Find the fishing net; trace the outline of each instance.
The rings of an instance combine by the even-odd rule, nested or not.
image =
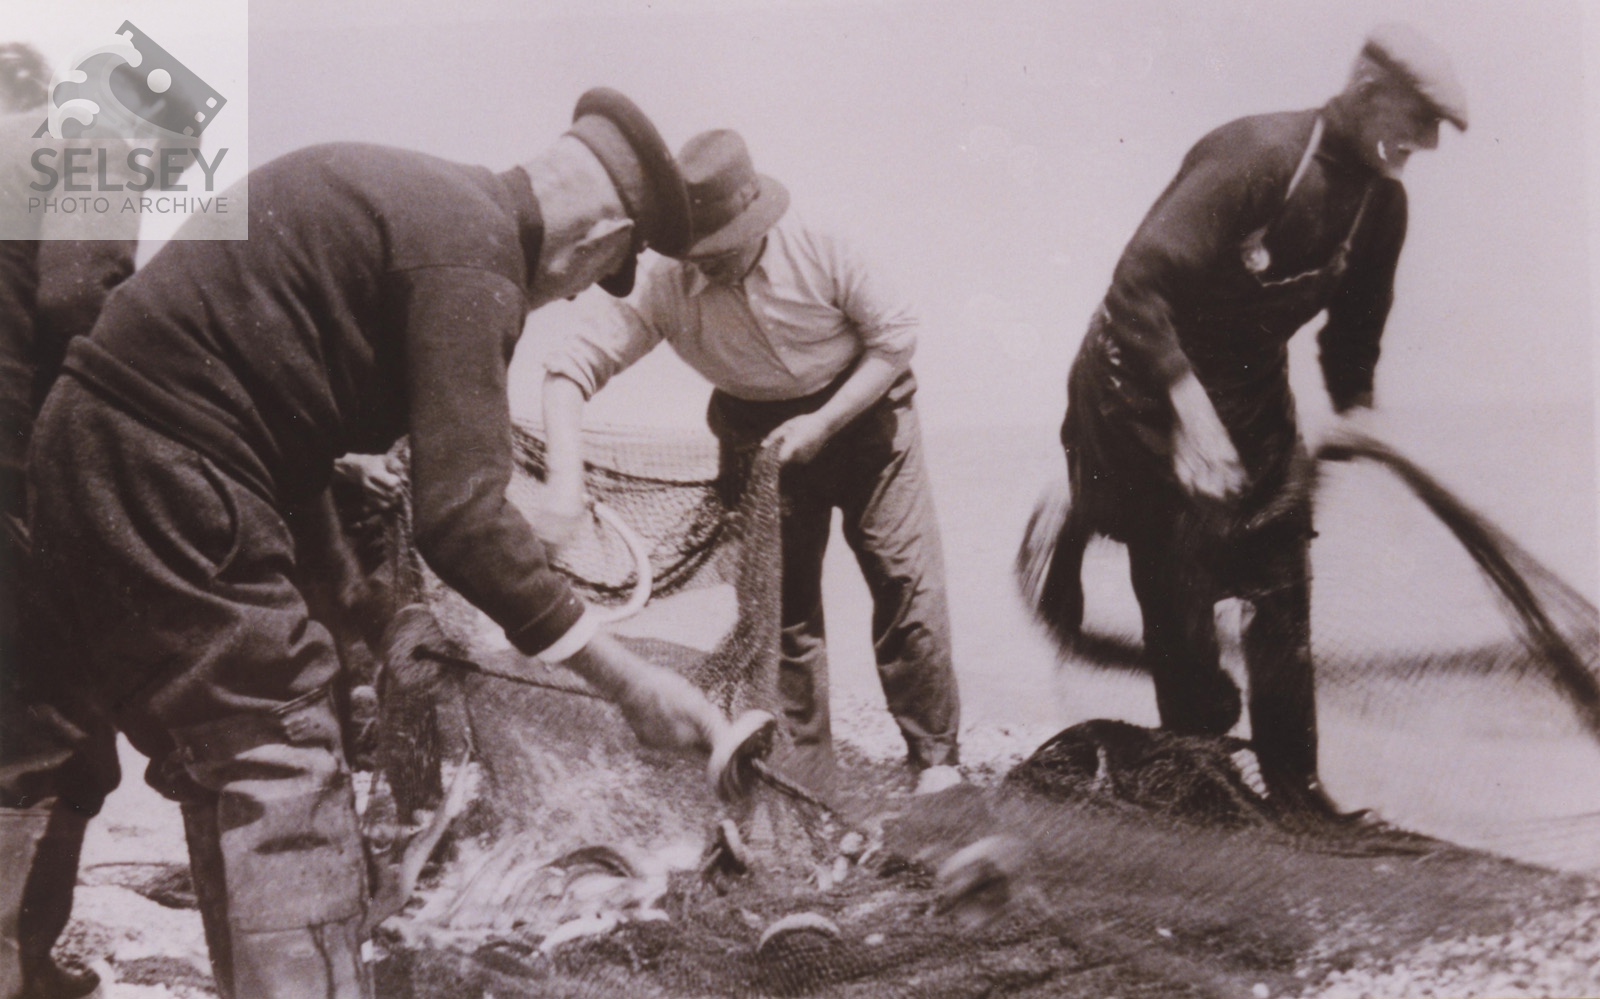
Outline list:
[[[1323,739],[1323,776],[1340,769],[1341,741],[1361,740],[1361,765],[1384,772],[1345,782],[1367,792],[1382,781],[1412,788],[1412,809],[1400,801],[1387,816],[1401,823],[1426,814],[1460,842],[1569,870],[1600,870],[1600,804],[1584,796],[1580,779],[1563,795],[1559,783],[1593,767],[1600,728],[1600,617],[1591,601],[1415,463],[1376,439],[1354,433],[1321,449],[1314,491],[1319,535],[1313,545],[1312,637],[1321,717],[1334,717],[1339,737]],[[1093,540],[1069,517],[1070,499],[1064,484],[1051,487],[1036,506],[1016,561],[1017,576],[1027,602],[1071,663],[1142,671],[1137,610],[1129,601],[1109,613],[1093,599],[1107,578],[1109,541]],[[1249,610],[1235,606],[1218,610],[1225,665],[1244,685],[1237,616]],[[1467,731],[1487,733],[1498,761],[1445,756]],[[1476,816],[1450,830],[1451,813],[1472,801]],[[1551,801],[1572,803],[1566,812],[1551,813]],[[1518,775],[1514,787],[1500,779],[1509,769]]]
[[[395,565],[476,669],[455,674],[485,787],[407,911],[379,927],[378,991],[392,997],[542,996],[1214,996],[1331,994],[1369,965],[1435,983],[1451,963],[1494,959],[1534,913],[1564,912],[1590,931],[1564,932],[1539,957],[1566,977],[1542,978],[1546,995],[1593,991],[1600,897],[1591,884],[1376,822],[1308,821],[1271,799],[1246,738],[1188,738],[1102,718],[1060,732],[1002,779],[919,798],[907,796],[898,766],[842,747],[838,797],[809,805],[763,789],[756,805],[729,812],[711,799],[699,764],[644,755],[611,707],[586,695],[575,677],[527,663],[402,545]],[[759,460],[720,477],[715,443],[698,435],[608,430],[590,436],[588,488],[646,539],[656,594],[645,611],[618,627],[641,652],[692,677],[728,711],[771,705],[777,647],[777,470]],[[1403,459],[1369,441],[1335,457],[1403,483],[1463,545],[1513,610],[1496,632],[1423,629],[1414,645],[1361,636],[1342,600],[1364,588],[1361,573],[1318,554],[1317,656],[1324,700],[1357,705],[1382,726],[1465,677],[1544,692],[1580,730],[1590,724],[1595,618],[1584,599]],[[592,601],[625,603],[636,581],[633,560],[617,533],[602,525],[560,554],[559,566]],[[1106,622],[1092,600],[1068,654],[1079,662],[1136,666],[1139,648],[1125,617]],[[518,428],[513,503],[536,511],[544,447],[532,428]],[[1061,526],[1045,509],[1028,530],[1035,598]],[[1329,471],[1318,493],[1332,507],[1341,488],[1369,495],[1373,480],[1342,482]],[[1368,529],[1325,517],[1319,546]],[[1455,941],[1445,958],[1430,957],[1440,941]]]
[[[690,431],[599,429],[585,433],[586,483],[590,497],[609,517],[592,517],[551,557],[554,566],[588,602],[605,612],[650,597],[642,611],[611,627],[635,651],[690,678],[728,715],[773,706],[778,645],[779,577],[777,470],[770,457],[751,455],[722,469],[715,440]],[[590,842],[633,842],[648,852],[701,837],[712,806],[702,773],[686,761],[642,752],[620,716],[572,673],[522,656],[509,646],[501,630],[431,573],[411,542],[409,505],[403,503],[391,526],[390,560],[382,569],[397,604],[424,605],[451,647],[443,657],[426,650],[450,674],[478,761],[485,770],[495,820],[539,839],[538,849],[558,852]],[[533,521],[539,517],[546,447],[535,427],[514,428],[514,472],[506,497]],[[434,804],[444,791],[435,775],[428,779]]]
[[[409,507],[402,504],[390,528],[390,559],[379,571],[411,616],[420,605],[449,645],[446,654],[423,650],[451,680],[441,688],[428,686],[422,710],[394,689],[384,708],[401,744],[383,755],[392,797],[422,804],[417,821],[432,819],[408,841],[395,839],[396,867],[406,867],[455,818],[450,860],[424,878],[419,904],[391,926],[419,968],[489,948],[554,947],[570,935],[606,934],[617,925],[660,919],[669,878],[681,874],[703,884],[760,870],[783,880],[809,877],[844,831],[820,807],[767,791],[733,808],[718,803],[707,786],[703,762],[642,750],[620,715],[570,672],[526,658],[507,645],[501,630],[431,573],[410,542]],[[724,456],[704,432],[607,428],[585,432],[586,488],[599,511],[551,561],[585,599],[605,610],[637,603],[641,576],[647,576],[649,602],[610,630],[642,656],[690,678],[731,718],[751,708],[775,710],[781,564],[776,454],[764,451]],[[531,519],[539,517],[546,447],[536,427],[514,428],[515,470],[506,497]],[[481,772],[479,786],[452,805],[446,790],[457,785],[466,753]],[[369,839],[387,840],[382,794],[367,808]],[[462,732],[434,737],[424,715],[451,717]],[[419,871],[397,876],[409,893]],[[408,668],[405,654],[388,671]]]
[[[743,455],[722,470],[716,442],[706,434],[690,431],[602,428],[584,433],[586,488],[594,503],[608,508],[641,540],[650,564],[649,611],[619,630],[697,681],[726,712],[771,706],[777,660],[779,573],[777,470],[771,456]],[[588,602],[611,608],[632,599],[640,580],[627,537],[595,517],[553,555],[553,565]],[[430,605],[452,634],[472,650],[502,652],[508,647],[496,628],[433,575],[409,542],[409,523],[398,524],[397,571],[405,578],[400,587]],[[519,424],[513,432],[515,471],[506,496],[527,516],[537,520],[545,471],[545,443],[536,428]]]

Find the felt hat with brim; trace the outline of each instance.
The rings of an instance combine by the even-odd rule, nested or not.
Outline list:
[[[681,256],[689,246],[691,231],[688,197],[684,179],[669,149],[648,117],[628,98],[614,89],[599,87],[582,94],[576,105],[569,134],[583,142],[598,158],[610,178],[634,227],[634,245],[620,269],[598,283],[616,297],[628,294],[633,286],[638,253],[647,247],[669,256]]]
[[[1446,52],[1412,26],[1402,23],[1380,25],[1369,33],[1361,53],[1361,58],[1368,59],[1397,76],[1430,104],[1439,117],[1449,121],[1463,132],[1469,127],[1465,90],[1457,77],[1451,60]]]
[[[679,154],[679,165],[685,180],[689,196],[692,239],[685,256],[703,257],[729,252],[761,236],[781,218],[789,205],[789,194],[783,185],[771,177],[757,174],[743,139],[732,130],[713,130],[696,135],[687,142]]]

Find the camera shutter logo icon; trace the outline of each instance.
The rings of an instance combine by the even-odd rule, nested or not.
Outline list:
[[[176,143],[195,142],[227,103],[225,98],[128,20],[123,22],[114,39],[79,56],[70,70],[58,71],[50,86],[47,126],[49,133],[57,139],[96,138],[148,138]]]

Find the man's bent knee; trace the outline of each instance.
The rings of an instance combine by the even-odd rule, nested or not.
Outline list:
[[[336,720],[328,696],[320,691],[273,711],[234,716],[173,732],[183,767],[197,792],[208,798],[186,808],[186,821],[209,811],[211,822],[188,821],[191,858],[215,967],[222,989],[233,997],[311,995],[370,996],[370,986],[359,956],[359,926],[365,914],[367,892],[365,866],[352,785],[341,754]]]

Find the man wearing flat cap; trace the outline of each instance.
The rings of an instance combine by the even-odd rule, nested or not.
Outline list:
[[[575,519],[584,504],[579,430],[586,399],[664,340],[714,386],[707,419],[722,444],[725,473],[767,442],[779,448],[782,503],[782,646],[778,697],[795,750],[783,765],[790,775],[825,790],[833,774],[821,577],[834,507],[842,511],[845,538],[855,554],[873,598],[873,643],[886,701],[906,741],[918,788],[929,790],[957,781],[959,698],[953,670],[940,538],[923,458],[911,370],[916,318],[903,302],[889,294],[844,241],[809,227],[788,210],[788,191],[773,178],[757,174],[739,134],[721,129],[693,137],[678,154],[689,188],[694,237],[682,260],[660,260],[632,298],[618,304],[612,320],[573,335],[547,358],[544,394],[554,524]]]
[[[701,752],[723,744],[729,724],[686,680],[625,653],[548,564],[543,546],[504,494],[513,464],[505,371],[530,310],[599,282],[625,294],[642,247],[680,253],[688,244],[688,208],[682,178],[650,120],[622,95],[600,88],[579,99],[572,129],[533,161],[500,173],[377,145],[337,144],[308,147],[254,170],[248,180],[249,240],[174,240],[111,296],[91,335],[73,342],[35,430],[29,468],[39,495],[32,522],[36,559],[52,622],[78,642],[57,667],[70,672],[151,762],[146,779],[182,804],[192,863],[219,992],[234,999],[371,996],[361,953],[366,903],[365,860],[330,687],[339,666],[330,632],[308,612],[305,565],[316,558],[299,546],[287,512],[323,494],[339,455],[380,452],[410,434],[416,547],[439,576],[494,619],[520,651],[567,664],[619,705],[642,742]]]
[[[1395,24],[1371,32],[1343,91],[1319,109],[1246,117],[1216,129],[1196,145],[1127,245],[1071,370],[1063,438],[1073,499],[1045,588],[1046,612],[1074,632],[1083,614],[1079,562],[1090,534],[1102,533],[1126,544],[1162,726],[1186,734],[1223,734],[1240,718],[1240,690],[1220,667],[1213,604],[1231,595],[1253,605],[1243,633],[1252,738],[1272,796],[1325,815],[1336,812],[1319,784],[1309,615],[1310,459],[1299,434],[1288,374],[1287,343],[1299,328],[1326,312],[1317,337],[1325,385],[1336,413],[1346,415],[1371,407],[1376,363],[1407,223],[1406,194],[1398,178],[1413,151],[1436,148],[1442,120],[1467,128],[1463,94],[1445,54],[1410,27]]]

